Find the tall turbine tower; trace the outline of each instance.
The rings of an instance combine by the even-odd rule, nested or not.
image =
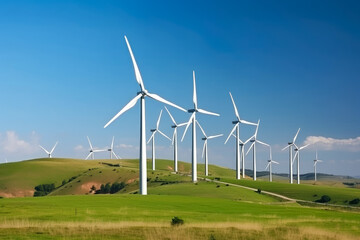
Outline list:
[[[113,135],[111,146],[108,150],[110,153],[110,158],[111,160],[113,155],[114,155],[116,159],[120,159],[119,158],[115,153],[113,149],[114,147],[114,137]]]
[[[269,167],[269,181],[272,182],[272,165],[273,163],[278,164],[279,164],[279,163],[273,160],[272,159],[272,150],[271,146],[269,146],[270,148],[270,157],[268,161],[267,167],[265,169],[266,171]]]
[[[241,145],[243,143],[240,143],[240,123],[246,124],[248,125],[252,125],[256,126],[256,123],[249,122],[241,119],[240,118],[237,108],[232,96],[231,92],[229,92],[232,102],[237,120],[236,121],[232,121],[233,124],[235,124],[224,144],[226,144],[230,137],[236,129],[236,137],[235,135],[236,141],[236,179],[240,179],[240,162],[241,160],[244,162],[244,157],[242,154],[243,158],[243,159],[241,159],[239,146],[240,144],[241,150],[243,150],[243,145]],[[245,172],[244,163],[243,165],[243,177],[245,177]]]
[[[147,195],[147,173],[146,150],[146,146],[145,111],[145,97],[149,97],[160,102],[164,103],[177,108],[181,110],[186,112],[186,110],[174,104],[155,94],[150,93],[145,89],[141,75],[134,56],[131,47],[125,35],[125,40],[131,57],[134,69],[136,79],[139,85],[140,85],[141,91],[137,93],[136,97],[135,97],[116,114],[104,127],[105,128],[121,115],[128,110],[135,106],[136,102],[141,98],[140,105],[140,152],[139,163],[140,177],[139,175],[140,183],[140,195]]]
[[[257,139],[258,128],[259,126],[260,120],[259,118],[257,125],[255,133],[250,141],[252,143],[248,150],[246,154],[247,155],[252,148],[253,150],[253,180],[256,181],[256,143],[260,143],[261,144],[269,147],[269,145]]]
[[[284,147],[282,150],[282,151],[286,149],[287,148],[289,148],[289,181],[292,185],[293,181],[293,165],[292,148],[294,145],[297,137],[300,130],[300,128],[299,128],[292,142],[288,142],[288,146]]]
[[[323,162],[323,161],[318,159],[318,153],[316,149],[316,157],[314,161],[314,179],[316,183],[317,179],[317,175],[316,166],[318,162]]]
[[[299,148],[298,148],[294,143],[295,147],[294,151],[296,152],[294,156],[293,162],[293,164],[297,156],[297,184],[300,184],[300,151],[309,146],[309,144],[306,145]]]
[[[39,146],[42,150],[46,152],[49,158],[52,158],[52,154],[56,147],[58,143],[59,142],[56,142],[52,149],[50,150],[52,151],[47,151],[45,148],[40,145]]]
[[[184,138],[188,128],[191,123],[192,123],[192,180],[193,182],[197,182],[197,164],[196,143],[196,114],[197,112],[210,115],[219,116],[221,116],[219,114],[210,112],[202,109],[198,108],[197,100],[196,87],[195,77],[195,73],[193,70],[193,97],[194,109],[189,109],[187,112],[192,113],[190,118],[187,124],[181,141],[183,141]]]
[[[157,132],[164,136],[166,138],[171,141],[171,139],[162,132],[159,130],[159,126],[162,114],[162,110],[161,109],[157,122],[156,127],[155,129],[151,129],[152,134],[147,143],[149,143],[152,139],[152,169],[154,172],[155,168],[155,135]]]
[[[198,121],[196,121],[204,136],[202,139],[203,140],[204,140],[203,150],[202,153],[202,157],[206,156],[205,157],[205,176],[208,176],[208,154],[207,141],[210,139],[216,138],[224,135],[222,134],[210,136],[207,136],[205,132],[201,126]]]
[[[174,129],[172,139],[172,143],[174,151],[174,171],[177,172],[178,172],[178,161],[177,144],[177,128],[179,127],[184,126],[188,123],[185,123],[177,124],[175,120],[168,109],[165,106],[165,108],[169,115],[174,125],[170,126]]]
[[[89,153],[90,152],[85,159],[86,161],[91,155],[92,157],[93,160],[94,158],[94,153],[97,152],[104,152],[108,150],[106,149],[94,149],[88,136],[87,135],[87,139],[90,147]]]

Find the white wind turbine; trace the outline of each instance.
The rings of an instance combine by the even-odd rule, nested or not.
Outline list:
[[[256,180],[256,143],[260,143],[261,144],[269,147],[269,145],[257,139],[258,128],[259,126],[260,120],[259,118],[257,125],[255,133],[251,138],[250,142],[252,142],[252,143],[247,152],[246,155],[250,152],[251,148],[253,149],[253,180],[257,181]]]
[[[205,154],[205,176],[208,176],[208,152],[207,141],[210,139],[216,138],[224,135],[222,134],[215,135],[209,136],[208,137],[198,121],[196,121],[196,122],[201,130],[204,136],[202,139],[203,140],[204,140],[203,150],[202,152],[202,156],[203,158]]]
[[[193,70],[193,97],[194,109],[189,109],[188,112],[192,113],[190,118],[187,124],[181,141],[183,141],[184,138],[188,128],[191,123],[192,123],[192,180],[193,182],[197,182],[197,167],[196,138],[196,114],[197,112],[210,115],[219,116],[221,116],[219,114],[210,112],[199,108],[198,109],[196,87],[195,77],[195,73]]]
[[[297,184],[300,184],[300,151],[309,146],[311,144],[308,144],[299,148],[294,144],[295,147],[294,151],[296,152],[294,156],[293,162],[291,163],[295,163],[294,162],[297,157]]]
[[[117,160],[118,159],[120,158],[115,154],[114,149],[114,137],[113,135],[111,146],[108,150],[110,153],[110,159],[112,159],[113,154]]]
[[[97,152],[104,152],[109,150],[105,149],[94,149],[88,136],[87,135],[87,139],[89,143],[90,148],[89,152],[90,152],[85,159],[86,161],[91,155],[93,160],[94,158],[94,153]]]
[[[279,164],[279,163],[273,160],[272,159],[272,150],[271,146],[269,146],[270,148],[270,159],[268,161],[267,167],[265,169],[266,171],[269,167],[269,181],[272,182],[272,165],[273,163],[278,164]]]
[[[316,166],[318,162],[323,162],[323,161],[318,159],[318,153],[316,149],[316,157],[314,161],[314,177],[315,181],[317,181],[317,177]]]
[[[169,137],[159,130],[159,126],[162,114],[162,110],[161,109],[157,122],[156,127],[155,129],[151,129],[152,134],[147,143],[149,143],[152,139],[152,170],[155,170],[155,135],[157,132],[164,136],[166,138],[171,141],[171,139]]]
[[[244,142],[239,138],[240,152],[240,157],[242,169],[242,177],[245,178],[245,154],[244,152],[245,146],[252,138],[252,136]],[[233,132],[232,135],[232,136],[236,138],[236,136]]]
[[[244,155],[242,153],[240,156],[240,151],[243,151],[243,148],[245,143],[242,143],[240,139],[240,123],[246,124],[248,125],[252,125],[256,126],[256,123],[249,122],[241,119],[240,118],[236,105],[234,101],[231,93],[229,92],[233,105],[235,113],[237,120],[231,122],[235,125],[231,131],[224,144],[226,144],[230,137],[236,129],[236,136],[235,134],[236,142],[236,179],[240,179],[240,163],[242,160],[243,164],[243,177],[245,177],[244,159]],[[239,145],[240,147],[242,149],[239,149]]]
[[[295,136],[294,137],[292,142],[288,142],[288,146],[284,147],[282,150],[282,151],[286,149],[287,148],[289,148],[289,181],[292,185],[293,181],[293,161],[292,152],[292,148],[295,144],[296,139],[300,130],[300,128],[299,128]]]
[[[174,171],[177,172],[178,172],[178,161],[177,144],[177,128],[183,126],[187,124],[188,123],[185,123],[177,124],[175,120],[168,109],[167,109],[165,105],[165,108],[169,115],[174,125],[173,125],[170,127],[174,128],[172,139],[172,144],[174,147]]]
[[[45,151],[49,158],[52,158],[52,154],[56,147],[58,143],[59,142],[56,142],[52,149],[50,150],[52,151],[47,151],[45,148],[40,145],[39,146],[41,149]]]
[[[164,103],[177,108],[181,110],[186,112],[186,110],[168,101],[161,97],[156,94],[150,93],[145,89],[141,75],[134,56],[131,47],[125,35],[125,39],[131,57],[135,73],[135,76],[138,83],[140,85],[141,91],[137,93],[136,97],[135,97],[116,114],[104,127],[105,128],[121,115],[128,110],[135,106],[138,100],[141,99],[140,103],[140,152],[139,163],[140,177],[139,175],[140,183],[140,194],[147,195],[147,173],[146,150],[146,143],[145,110],[145,97],[149,97],[160,102]]]

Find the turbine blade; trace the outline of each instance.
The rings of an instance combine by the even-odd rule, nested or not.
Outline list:
[[[47,154],[50,154],[45,148],[40,145],[39,146],[40,148],[44,150]]]
[[[256,142],[253,142],[246,153],[246,156],[250,151],[252,147],[253,149],[253,147],[255,143]]]
[[[50,152],[50,154],[52,154],[58,143],[57,141]]]
[[[299,132],[300,130],[300,128],[299,128],[293,140],[293,142],[294,144],[296,140]]]
[[[279,164],[279,162],[271,160],[272,163]]]
[[[166,104],[172,106],[181,110],[185,112],[188,112],[185,109],[175,104],[170,102],[171,101],[168,101],[156,94],[148,93],[147,92],[147,96],[151,97],[149,98],[153,98],[153,99]]]
[[[114,137],[113,135],[111,146],[111,150],[113,150],[114,141]]]
[[[94,152],[90,152],[88,156],[87,154],[87,157],[84,159],[87,160],[93,153]]]
[[[175,120],[169,111],[166,106],[164,106],[169,115],[171,119],[175,126],[176,124],[177,126],[177,124]]]
[[[245,145],[255,136],[252,136],[244,142],[244,146]]]
[[[292,164],[294,164],[296,158],[299,153],[299,151],[296,151],[296,152],[292,160]]]
[[[158,131],[159,133],[170,141],[172,140],[169,138],[169,137],[159,130]]]
[[[202,109],[198,109],[197,108],[198,112],[205,114],[217,116],[219,116],[221,115],[216,113],[210,112]]]
[[[281,150],[282,151],[283,151],[291,146],[292,145],[288,145]]]
[[[268,169],[271,163],[272,162],[268,162],[268,163],[265,169],[266,171]]]
[[[117,153],[116,155],[114,151],[112,151],[112,154],[117,158],[115,159],[119,159],[119,156],[118,158]]]
[[[260,120],[259,118],[256,129],[254,136],[255,138],[256,139],[258,131]]]
[[[219,134],[217,135],[209,136],[208,139],[211,139],[223,136],[223,134]]]
[[[124,36],[125,38],[125,42],[126,40],[127,45],[132,61],[134,69],[136,79],[141,88],[142,91],[146,90],[145,89],[141,75],[137,64],[134,56],[130,45],[126,36]]]
[[[195,71],[193,71],[193,98],[194,108],[197,109],[197,97],[196,84],[195,75]]]
[[[238,125],[238,123],[236,124],[235,125],[228,136],[225,142],[223,143],[226,144],[230,137],[233,133]],[[236,139],[236,136],[235,137]]]
[[[159,127],[160,122],[162,113],[162,108],[161,110],[157,121],[156,128],[157,130]]]
[[[156,132],[157,131],[154,131],[151,136],[147,142],[148,145],[151,140],[151,138],[152,140],[154,136]]]
[[[307,144],[307,145],[300,147],[299,151],[300,150],[301,150],[309,146],[311,144]]]
[[[240,121],[240,117],[235,103],[233,98],[231,92],[229,92],[233,105],[236,117],[237,117],[238,121]]]
[[[92,149],[93,151],[93,148],[90,140],[88,136],[87,135],[87,139],[89,143],[91,151]]]
[[[126,105],[107,123],[104,127],[105,128],[109,125],[122,114],[133,107],[134,107],[138,99],[141,98],[142,94],[140,93],[135,97]]]
[[[193,113],[192,114],[187,124],[184,132],[182,137],[181,142],[182,142],[184,138],[188,128],[191,123],[192,120],[194,116],[195,112]]]
[[[179,124],[176,126],[179,127],[187,125],[187,122]]]
[[[207,136],[204,131],[199,122],[196,120],[196,122],[202,132],[205,137],[207,137]]]
[[[244,120],[240,120],[241,123],[249,125],[258,126],[256,125],[258,124],[254,123]]]
[[[270,147],[270,145],[261,141],[257,140],[255,141],[263,145]]]

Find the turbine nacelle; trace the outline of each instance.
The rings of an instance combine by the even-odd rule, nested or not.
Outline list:
[[[186,110],[190,113],[198,112],[198,110],[196,109],[188,109],[190,110]]]
[[[232,124],[236,124],[241,122],[237,120],[238,121],[232,121]]]

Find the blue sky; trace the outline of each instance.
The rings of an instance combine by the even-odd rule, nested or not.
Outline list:
[[[103,125],[117,113],[139,90],[123,36],[127,35],[135,55],[147,89],[185,108],[192,108],[192,70],[196,71],[199,107],[220,113],[221,117],[203,116],[198,117],[208,134],[229,133],[235,117],[228,92],[232,92],[242,118],[255,122],[261,118],[258,138],[272,145],[274,149],[274,158],[282,164],[273,168],[275,172],[287,172],[287,152],[280,151],[301,127],[298,144],[320,141],[302,152],[301,173],[312,171],[312,161],[315,155],[315,148],[319,148],[319,157],[325,161],[318,168],[320,172],[351,175],[360,175],[360,127],[359,97],[360,55],[360,5],[357,1],[271,1],[184,1],[180,2],[148,1],[0,1],[0,107],[2,114],[0,120],[0,161],[15,161],[44,156],[37,144],[50,148],[59,139],[59,144],[53,156],[83,158],[88,154],[87,134],[97,148],[109,146],[114,134],[117,154],[128,158],[138,158],[139,128],[139,104],[127,112],[108,128],[103,130]],[[209,142],[209,159],[212,163],[235,168],[234,140],[224,145],[225,137]],[[153,128],[162,105],[147,98],[147,129]],[[169,141],[158,137],[158,158],[171,158],[172,152]],[[190,134],[180,145],[179,159],[190,162]],[[268,150],[259,146],[258,169],[263,170],[266,165]],[[171,137],[170,119],[164,113],[160,128]],[[186,121],[189,115],[172,108],[170,110],[178,122]],[[243,139],[252,135],[254,128],[245,126],[240,130]],[[251,169],[251,155],[246,157],[246,167]],[[202,148],[200,136],[197,145]]]

